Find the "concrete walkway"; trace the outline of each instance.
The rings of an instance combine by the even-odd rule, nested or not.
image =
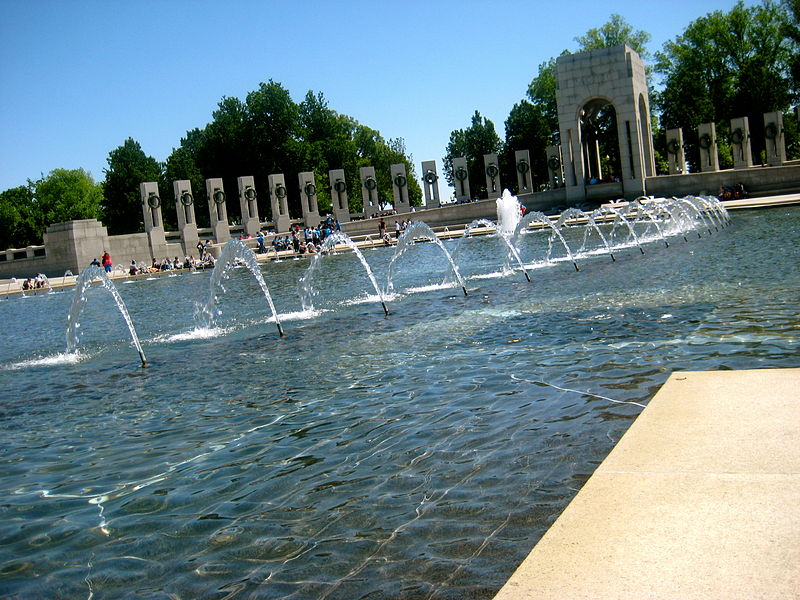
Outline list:
[[[800,598],[800,368],[791,369],[673,373],[625,435],[497,595],[494,600],[606,598],[752,599],[759,598]]]

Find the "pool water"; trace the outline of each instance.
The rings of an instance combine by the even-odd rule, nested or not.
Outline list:
[[[193,314],[209,297],[209,272],[116,282],[152,366],[142,370],[127,329],[108,292],[93,287],[82,315],[80,356],[64,357],[66,321],[73,290],[0,301],[0,597],[32,598],[491,598],[564,508],[672,371],[796,367],[800,363],[798,317],[800,207],[735,212],[727,229],[648,243],[644,255],[635,247],[577,257],[581,272],[564,259],[546,263],[535,235],[523,236],[519,250],[533,280],[529,284],[518,270],[503,272],[504,250],[496,237],[471,237],[459,248],[459,265],[470,293],[441,285],[451,267],[435,244],[415,244],[398,263],[386,318],[361,264],[351,252],[325,257],[314,277],[314,311],[301,311],[297,285],[309,262],[289,260],[260,266],[287,335],[279,339],[261,290],[247,269],[233,268],[219,296],[216,329],[198,331]],[[383,285],[393,250],[379,247],[363,254]]]

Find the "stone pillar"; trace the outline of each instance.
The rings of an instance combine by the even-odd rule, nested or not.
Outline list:
[[[486,179],[487,199],[496,199],[501,197],[503,191],[500,181],[500,173],[498,163],[497,155],[493,153],[483,155],[484,165],[484,171],[486,175]]]
[[[210,225],[213,232],[214,242],[218,244],[226,243],[230,238],[230,234],[226,206],[226,196],[224,191],[223,180],[219,178],[206,179],[206,188],[210,219]]]
[[[175,180],[173,184],[176,212],[178,219],[178,226],[181,236],[184,249],[184,255],[190,254],[192,250],[196,248],[199,239],[194,208],[194,200],[191,188],[191,184],[190,180]]]
[[[734,169],[742,169],[752,167],[753,164],[750,140],[749,123],[748,117],[739,117],[731,120],[731,132],[730,139],[732,146],[732,152]]]
[[[455,188],[456,202],[471,202],[471,197],[469,179],[469,174],[467,160],[464,156],[452,159],[453,176]]]
[[[408,182],[406,174],[406,167],[404,163],[391,164],[391,172],[394,210],[398,213],[403,213],[410,212],[410,203],[408,193]]]
[[[331,190],[331,196],[334,218],[341,223],[350,221],[350,215],[348,195],[344,169],[329,170],[329,178]]]
[[[426,208],[438,208],[441,204],[440,200],[438,180],[439,178],[436,169],[436,165],[435,161],[422,161],[423,187]]]
[[[260,228],[257,201],[257,194],[252,176],[243,176],[237,178],[241,215],[241,224],[243,225],[245,233],[255,237]]]
[[[785,133],[783,125],[783,114],[779,112],[764,113],[764,131],[766,147],[766,161],[769,166],[780,166],[786,162]]]
[[[681,128],[667,130],[666,135],[666,148],[670,175],[679,174],[683,173],[685,169],[685,156],[683,142],[683,136]]]
[[[48,226],[44,235],[44,243],[49,261],[48,271],[62,273],[68,269],[77,275],[90,264],[94,258],[100,259],[104,251],[110,250],[109,238],[106,228],[97,219],[87,219],[52,224]],[[126,264],[130,257],[117,257],[117,261]],[[13,259],[13,251],[9,250],[7,254],[9,260]],[[28,256],[32,256],[32,249],[28,248]]]
[[[319,225],[320,217],[317,200],[317,193],[314,172],[300,172],[298,176],[301,200],[302,214],[304,222],[307,227],[314,227]]]
[[[563,163],[561,153],[561,146],[551,146],[546,149],[546,159],[548,170],[548,176],[551,188],[552,189],[563,187],[565,183],[564,180],[564,174]]]
[[[380,212],[380,204],[377,180],[376,180],[374,167],[370,166],[360,167],[360,171],[361,189],[363,205],[363,213],[365,217],[369,217],[374,214]]]
[[[698,128],[698,144],[700,152],[700,162],[699,167],[701,172],[710,172],[719,170],[719,166],[716,135],[714,123],[701,124]]]
[[[144,182],[140,184],[140,194],[142,202],[145,229],[148,239],[151,257],[165,257],[167,249],[161,209],[161,201],[158,190],[158,184],[154,182]]]
[[[517,194],[521,195],[535,192],[533,186],[532,175],[530,165],[530,155],[529,150],[517,150],[515,153],[515,168],[517,175]]]
[[[288,207],[288,194],[283,174],[272,174],[268,176],[269,193],[271,205],[273,227],[276,233],[284,233],[289,232],[291,225]]]

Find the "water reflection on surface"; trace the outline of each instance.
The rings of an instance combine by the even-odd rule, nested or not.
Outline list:
[[[798,250],[791,237],[800,223],[798,208],[734,213],[732,225],[720,232],[639,252],[638,248],[582,259],[580,274],[568,262],[532,269],[532,284],[515,272],[488,279],[478,277],[502,266],[502,246],[490,238],[476,238],[461,248],[460,266],[471,294],[439,286],[449,267],[431,243],[411,248],[396,272],[388,319],[375,303],[351,301],[368,293],[371,285],[351,254],[326,258],[316,277],[315,315],[285,321],[286,338],[278,338],[258,286],[246,270],[234,270],[219,304],[222,313],[217,334],[194,335],[193,305],[208,297],[208,275],[137,281],[119,288],[153,367],[139,370],[125,326],[100,292],[90,298],[84,313],[80,360],[61,362],[70,294],[0,301],[0,363],[0,595],[25,597],[248,598],[491,598],[612,447],[672,370],[734,369],[797,366]],[[261,269],[279,314],[300,312],[296,284],[307,263],[288,261]],[[391,253],[380,248],[364,252],[374,272],[385,275]],[[521,255],[529,262],[537,250],[522,246]]]

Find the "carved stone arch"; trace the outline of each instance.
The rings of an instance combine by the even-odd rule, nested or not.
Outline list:
[[[584,182],[593,185],[600,182],[608,182],[621,174],[619,145],[621,137],[618,125],[617,112],[614,98],[604,95],[591,95],[583,99],[577,107],[576,122],[578,126],[576,130],[580,144],[581,166],[576,171],[582,177]]]
[[[656,175],[654,151],[652,143],[652,132],[650,118],[650,113],[648,100],[644,94],[640,93],[638,111],[640,124],[639,131],[638,142],[640,146],[643,159],[644,177],[651,177]]]
[[[609,173],[610,177],[618,178],[619,193],[630,199],[645,194],[645,178],[655,172],[651,134],[648,93],[644,65],[637,53],[627,46],[621,45],[582,53],[559,56],[556,63],[556,91],[564,173],[568,201],[579,202],[588,197],[587,186],[591,179],[588,165],[591,165],[582,123],[587,107],[595,107],[596,103],[602,101],[613,107],[616,120],[620,173]]]

